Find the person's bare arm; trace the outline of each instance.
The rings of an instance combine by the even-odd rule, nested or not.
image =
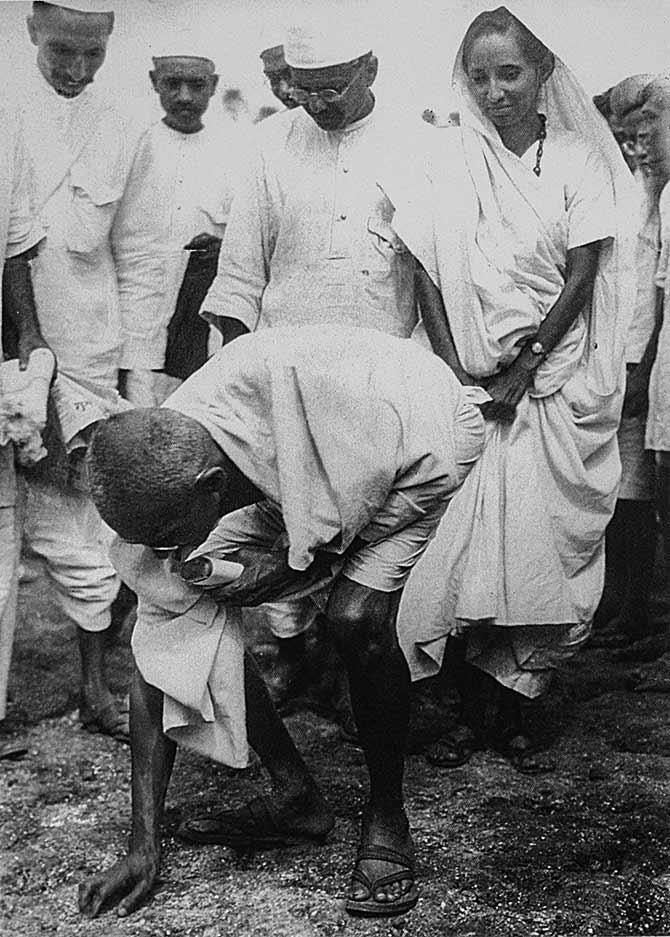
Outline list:
[[[443,299],[439,290],[417,260],[415,274],[415,289],[422,320],[433,350],[452,370],[460,382],[465,385],[476,383],[462,366],[457,353]]]
[[[485,385],[487,391],[493,399],[490,403],[483,404],[481,408],[485,418],[504,422],[513,422],[518,404],[532,383],[534,374],[540,364],[559,342],[582,311],[590,305],[598,263],[600,241],[568,250],[567,261],[566,283],[556,302],[541,324],[536,334],[528,342],[511,365],[488,380]],[[533,354],[530,347],[534,342],[540,342],[546,352],[544,356]]]
[[[127,855],[106,871],[90,878],[79,886],[79,910],[93,919],[104,906],[116,904],[118,916],[123,917],[134,911],[149,895],[157,877],[160,859],[160,831],[167,788],[172,770],[176,748],[175,744],[164,735],[162,726],[163,696],[161,691],[147,684],[136,669],[131,688],[130,703],[130,724],[132,763],[132,831]]]
[[[6,299],[4,313],[16,334],[20,370],[26,370],[31,351],[48,346],[41,333],[36,310],[30,270],[30,260],[38,251],[34,248],[5,261],[2,281],[3,297]]]

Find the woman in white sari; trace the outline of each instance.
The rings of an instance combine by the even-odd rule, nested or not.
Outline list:
[[[455,63],[454,83],[462,98],[460,127],[426,130],[431,135],[429,159],[413,179],[405,173],[381,182],[396,208],[394,228],[421,265],[417,277],[423,326],[433,348],[480,397],[488,431],[484,454],[452,501],[436,537],[409,579],[400,610],[398,632],[415,680],[439,671],[449,637],[461,652],[456,681],[463,700],[462,722],[432,749],[432,760],[444,766],[462,765],[483,742],[503,752],[519,770],[533,773],[548,768],[535,754],[521,719],[521,697],[535,698],[545,690],[553,670],[585,643],[602,588],[604,564],[603,534],[614,507],[620,470],[616,439],[624,379],[623,345],[632,304],[632,253],[626,242],[634,197],[628,171],[604,120],[569,71],[515,16],[504,8],[479,15],[469,27]]]

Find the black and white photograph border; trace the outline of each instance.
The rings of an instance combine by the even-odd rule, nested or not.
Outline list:
[[[131,769],[126,700],[133,673],[132,634],[137,614],[133,593],[122,585],[98,650],[104,659],[104,705],[85,697],[82,636],[62,600],[63,586],[25,536],[18,569],[19,590],[13,646],[0,638],[0,667],[10,657],[5,718],[0,721],[0,935],[11,937],[394,937],[621,937],[670,935],[670,599],[660,509],[647,510],[646,611],[625,618],[628,539],[636,519],[622,516],[606,536],[616,562],[608,568],[592,635],[571,659],[559,662],[547,692],[521,708],[535,747],[531,757],[466,733],[442,734],[462,716],[455,661],[412,686],[403,797],[414,841],[418,903],[402,915],[367,919],[347,913],[350,884],[368,792],[368,770],[352,712],[345,671],[320,617],[300,642],[299,655],[274,636],[262,611],[243,609],[242,632],[282,718],[335,817],[334,827],[318,842],[281,842],[271,849],[188,842],[182,834],[186,820],[241,809],[254,797],[267,806],[272,793],[267,775],[253,752],[246,767],[228,767],[179,746],[165,802],[160,870],[149,899],[125,918],[109,903],[94,918],[79,913],[78,887],[124,857],[131,832]],[[207,112],[221,139],[233,139],[235,152],[252,145],[257,123],[281,110],[260,53],[283,42],[285,27],[309,14],[326,33],[350,19],[352,34],[364,24],[379,64],[373,92],[402,122],[457,128],[461,103],[452,83],[452,68],[468,24],[491,4],[469,0],[417,0],[413,3],[340,0],[109,0],[116,16],[108,52],[94,85],[125,115],[134,147],[145,129],[161,118],[161,100],[149,75],[168,38],[187,33],[216,60],[218,79]],[[509,9],[569,67],[589,96],[602,99],[628,75],[670,75],[670,9],[655,0],[510,0]],[[27,27],[32,2],[0,0],[0,117],[34,79],[36,51]],[[22,496],[27,525],[49,505],[32,489]],[[46,471],[69,473],[72,486],[87,484],[76,457],[66,469],[52,460]],[[173,298],[179,307],[184,285],[195,268],[188,259],[180,270]],[[551,156],[551,139],[543,158],[541,133],[533,139],[531,168]],[[380,229],[384,250],[401,252],[399,245],[382,237],[390,228]],[[545,358],[542,342],[533,342],[527,354]],[[479,698],[482,713],[491,702],[484,686]],[[92,407],[90,395],[82,395],[77,410]],[[142,374],[163,368],[150,362]],[[28,475],[17,468],[20,488]]]

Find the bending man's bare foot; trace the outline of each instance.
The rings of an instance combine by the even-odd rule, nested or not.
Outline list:
[[[184,821],[179,830],[179,835],[190,842],[201,844],[221,844],[240,849],[266,849],[287,846],[323,842],[332,830],[335,822],[332,812],[316,787],[295,792],[276,792],[272,797],[260,796],[253,799],[241,808],[219,811],[211,815],[197,817]]]

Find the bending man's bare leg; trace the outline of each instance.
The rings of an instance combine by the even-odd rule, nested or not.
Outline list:
[[[326,613],[332,629],[333,638],[345,662],[349,677],[352,706],[370,777],[369,799],[363,817],[360,849],[379,847],[396,851],[406,857],[408,871],[413,868],[413,845],[404,806],[402,789],[410,700],[410,679],[407,664],[397,642],[395,623],[401,592],[385,593],[363,586],[343,577],[338,582],[330,598]],[[375,903],[390,906],[417,892],[410,872],[396,881],[372,888]],[[380,878],[402,872],[402,863],[376,858],[359,858],[357,868],[373,883]],[[369,889],[354,877],[347,908],[355,913],[355,903],[364,901]]]
[[[180,829],[180,835],[191,841],[202,843],[222,843],[232,845],[244,845],[249,848],[275,845],[267,835],[286,833],[288,841],[294,836],[317,841],[327,836],[334,824],[334,818],[313,777],[295,746],[271,699],[270,694],[251,654],[247,652],[245,656],[245,695],[248,740],[270,777],[273,788],[272,802],[265,800],[263,809],[271,814],[266,819],[273,829],[263,829],[264,818],[258,814],[251,814],[248,807],[237,810],[222,810],[211,816],[195,817],[184,822]]]

